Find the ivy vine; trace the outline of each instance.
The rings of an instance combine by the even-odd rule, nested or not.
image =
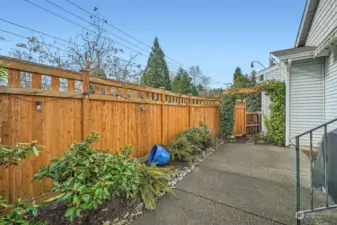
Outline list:
[[[223,137],[227,138],[231,136],[233,132],[234,122],[234,113],[235,103],[237,96],[233,94],[227,94],[222,96],[222,102],[220,110],[221,124],[221,133],[223,136]]]
[[[267,138],[279,145],[284,144],[285,136],[285,98],[286,90],[285,92],[286,87],[284,82],[279,81],[275,80],[265,80],[262,84],[266,94],[270,98],[271,102],[270,109],[270,117],[264,117],[265,124],[267,129]]]

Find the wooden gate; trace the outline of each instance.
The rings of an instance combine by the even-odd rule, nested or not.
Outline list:
[[[246,134],[246,99],[241,100],[239,99],[236,100],[235,110],[234,121],[235,119],[233,131],[234,136],[241,136],[245,134]]]
[[[235,112],[234,119],[235,119],[233,131],[234,136],[253,135],[258,134],[260,131],[260,116],[258,112],[246,112],[246,99],[240,100],[239,98],[237,101],[236,99]]]

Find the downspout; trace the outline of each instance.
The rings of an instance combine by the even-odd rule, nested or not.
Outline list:
[[[325,57],[322,57],[322,68],[323,84],[323,123],[327,122],[326,121],[326,117],[325,112],[326,100],[325,95],[326,97],[326,89],[325,91],[326,87],[325,83],[326,81],[326,72],[325,65],[326,67],[325,62]]]
[[[283,62],[283,68],[285,72],[286,90],[286,128],[286,141],[285,145],[288,146],[289,146],[290,142],[290,73],[292,61],[289,58],[287,62]]]

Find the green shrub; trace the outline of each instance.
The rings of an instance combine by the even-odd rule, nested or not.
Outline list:
[[[205,150],[209,147],[213,146],[215,142],[215,139],[211,134],[207,124],[200,121],[200,126],[199,128],[195,127],[189,129],[188,131],[194,133],[198,138],[197,146],[203,150]]]
[[[10,212],[0,217],[0,224],[8,224],[17,225],[21,224],[40,225],[45,224],[41,221],[31,219],[31,217],[36,217],[38,213],[38,208],[39,206],[34,204],[30,202],[19,199],[17,200],[12,204],[7,204],[5,200],[4,201],[1,196],[0,201],[1,210],[10,210]]]
[[[267,129],[267,135],[268,139],[270,139],[275,143],[279,145],[283,144],[285,139],[285,83],[280,81],[274,80],[267,80],[262,83],[267,96],[269,96],[271,101],[270,110],[270,118],[265,117],[264,119]]]
[[[41,221],[33,220],[32,217],[36,217],[37,215],[39,205],[36,205],[33,203],[19,199],[12,204],[8,204],[6,200],[3,199],[3,196],[0,196],[0,211],[10,211],[0,217],[0,224],[14,224],[12,225],[21,224],[43,224]],[[15,166],[19,165],[25,159],[30,157],[31,153],[38,157],[39,151],[36,145],[36,141],[29,143],[19,143],[15,147],[0,145],[0,166],[3,167]]]
[[[52,192],[61,192],[63,195],[59,198],[68,202],[68,209],[65,214],[73,220],[75,216],[79,216],[83,210],[87,209],[96,208],[106,200],[110,199],[114,196],[121,196],[127,198],[136,196],[139,183],[140,175],[137,169],[137,164],[136,160],[130,158],[132,147],[128,146],[122,149],[121,152],[114,155],[92,147],[91,144],[99,140],[99,135],[93,132],[86,140],[75,143],[70,146],[70,152],[65,152],[63,158],[53,159],[49,166],[45,166],[34,176],[34,180],[46,177],[54,179]]]
[[[186,137],[182,136],[176,138],[169,144],[164,147],[170,152],[170,161],[183,161],[190,162],[194,159],[193,154],[196,150],[197,152],[197,147],[191,144]]]
[[[191,144],[195,146],[194,151],[192,154],[194,155],[200,153],[202,151],[203,147],[203,138],[195,132],[191,131],[192,130],[189,130],[181,132],[176,135],[176,138],[183,137],[185,137]]]
[[[39,151],[36,145],[36,141],[34,141],[30,143],[20,143],[15,146],[17,147],[13,147],[4,145],[0,145],[0,167],[16,166],[20,164],[22,160],[24,160],[26,157],[30,158],[30,155],[33,154],[38,157]]]
[[[235,102],[237,98],[237,96],[232,94],[227,94],[222,96],[222,103],[220,108],[220,112],[221,124],[220,122],[221,133],[224,138],[229,138],[231,137],[233,133],[234,122],[234,116]]]
[[[145,204],[145,208],[152,210],[156,208],[156,196],[158,196],[163,192],[167,192],[172,193],[172,191],[168,183],[171,179],[171,177],[169,173],[169,169],[165,168],[159,168],[153,165],[154,166],[147,166],[144,164],[139,164],[138,169],[140,173],[140,179],[139,192],[141,197]]]
[[[202,138],[202,144],[205,150],[206,149],[210,147],[214,146],[215,142],[215,138],[212,135],[208,134],[206,135]]]

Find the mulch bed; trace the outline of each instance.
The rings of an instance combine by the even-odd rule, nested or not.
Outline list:
[[[64,216],[65,211],[66,213],[67,207],[66,202],[58,200],[50,204],[39,209],[39,213],[37,219],[47,222],[48,225],[61,225],[59,224],[66,225],[71,224],[78,225],[76,224],[89,225],[102,225],[106,221],[114,221],[114,219],[119,218],[124,215],[133,210],[134,207],[128,206],[123,200],[119,198],[114,199],[106,202],[101,205],[96,209],[88,210],[79,217],[78,216],[72,224],[69,219],[69,218]]]

